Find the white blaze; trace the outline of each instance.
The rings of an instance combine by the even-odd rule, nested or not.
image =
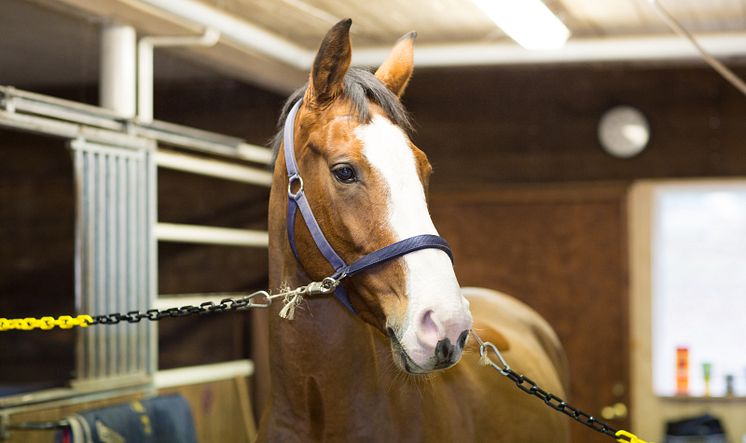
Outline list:
[[[414,154],[403,131],[383,116],[375,115],[369,124],[360,126],[354,131],[363,145],[363,153],[370,164],[383,178],[388,188],[389,225],[399,240],[422,234],[438,235],[428,210],[423,186],[420,181]],[[433,354],[434,341],[430,346],[422,342],[423,331],[418,338],[419,315],[427,310],[434,310],[443,328],[436,341],[445,337],[449,321],[463,325],[465,316],[469,316],[468,302],[462,295],[450,260],[444,252],[434,249],[424,249],[403,256],[406,268],[408,307],[401,338],[401,342],[413,360],[419,364],[426,362]],[[457,337],[449,337],[454,344]]]

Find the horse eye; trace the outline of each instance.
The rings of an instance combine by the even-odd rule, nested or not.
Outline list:
[[[346,164],[336,165],[332,170],[332,171],[336,179],[342,183],[348,184],[357,181],[356,173],[354,169],[350,165]]]

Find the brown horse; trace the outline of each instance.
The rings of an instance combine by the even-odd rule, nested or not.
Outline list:
[[[464,343],[471,327],[500,348],[515,370],[527,374],[549,391],[564,397],[564,356],[554,332],[534,311],[516,300],[492,291],[459,287],[449,256],[437,249],[425,249],[394,259],[344,281],[355,315],[331,297],[309,298],[291,322],[272,313],[269,328],[271,395],[261,420],[259,440],[277,442],[331,441],[442,441],[567,442],[569,420],[521,391],[493,370],[481,366],[473,342]],[[289,98],[279,122],[282,129],[290,108],[302,99],[292,122],[294,151],[308,201],[328,243],[348,263],[385,246],[416,234],[437,234],[428,212],[426,198],[431,167],[426,156],[408,139],[409,120],[399,100],[412,74],[414,33],[403,36],[375,74],[349,67],[351,58],[349,31],[351,20],[341,21],[328,32],[313,63],[308,84]],[[276,159],[269,209],[270,288],[295,287],[325,278],[333,272],[299,215],[293,222],[298,257],[294,256],[286,232],[289,179],[281,130],[275,142]]]

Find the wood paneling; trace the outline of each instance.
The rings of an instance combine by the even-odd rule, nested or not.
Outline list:
[[[421,70],[416,72],[404,99],[409,110],[413,113],[417,127],[414,140],[429,156],[434,168],[433,189],[441,189],[462,186],[489,184],[624,180],[659,177],[733,176],[746,174],[746,103],[740,93],[710,70],[692,67],[635,67],[619,65],[547,68]],[[603,111],[620,104],[635,106],[645,113],[651,124],[651,139],[648,148],[637,157],[625,160],[612,157],[603,151],[597,139],[597,125]],[[739,73],[746,76],[746,69],[739,69]]]
[[[63,142],[59,140],[2,130],[0,134],[0,316],[8,318],[74,313],[74,249],[75,205],[71,158]],[[72,377],[75,335],[69,331],[56,330],[43,333],[18,331],[0,333],[0,348],[3,352],[0,368],[0,393],[4,390],[62,385]]]

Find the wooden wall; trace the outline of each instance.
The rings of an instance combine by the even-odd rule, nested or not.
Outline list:
[[[62,141],[44,137],[0,130],[0,317],[10,318],[68,313],[74,310],[74,243],[75,207],[73,189],[72,160]],[[0,363],[0,391],[62,384],[72,377],[74,357],[73,348],[75,335],[69,331],[56,330],[41,334],[18,331],[0,333],[0,349],[3,353]]]
[[[415,142],[428,153],[435,168],[434,189],[476,185],[518,183],[596,182],[661,177],[726,176],[746,174],[746,102],[741,94],[711,70],[697,67],[633,67],[622,65],[602,66],[555,67],[502,69],[490,68],[437,71],[429,70],[417,71],[405,96],[405,103],[414,116],[418,130],[414,137]],[[634,106],[642,110],[651,122],[650,147],[637,157],[626,160],[616,159],[602,151],[596,135],[598,119],[607,108],[623,104]],[[745,78],[746,70],[742,66],[738,71]]]

